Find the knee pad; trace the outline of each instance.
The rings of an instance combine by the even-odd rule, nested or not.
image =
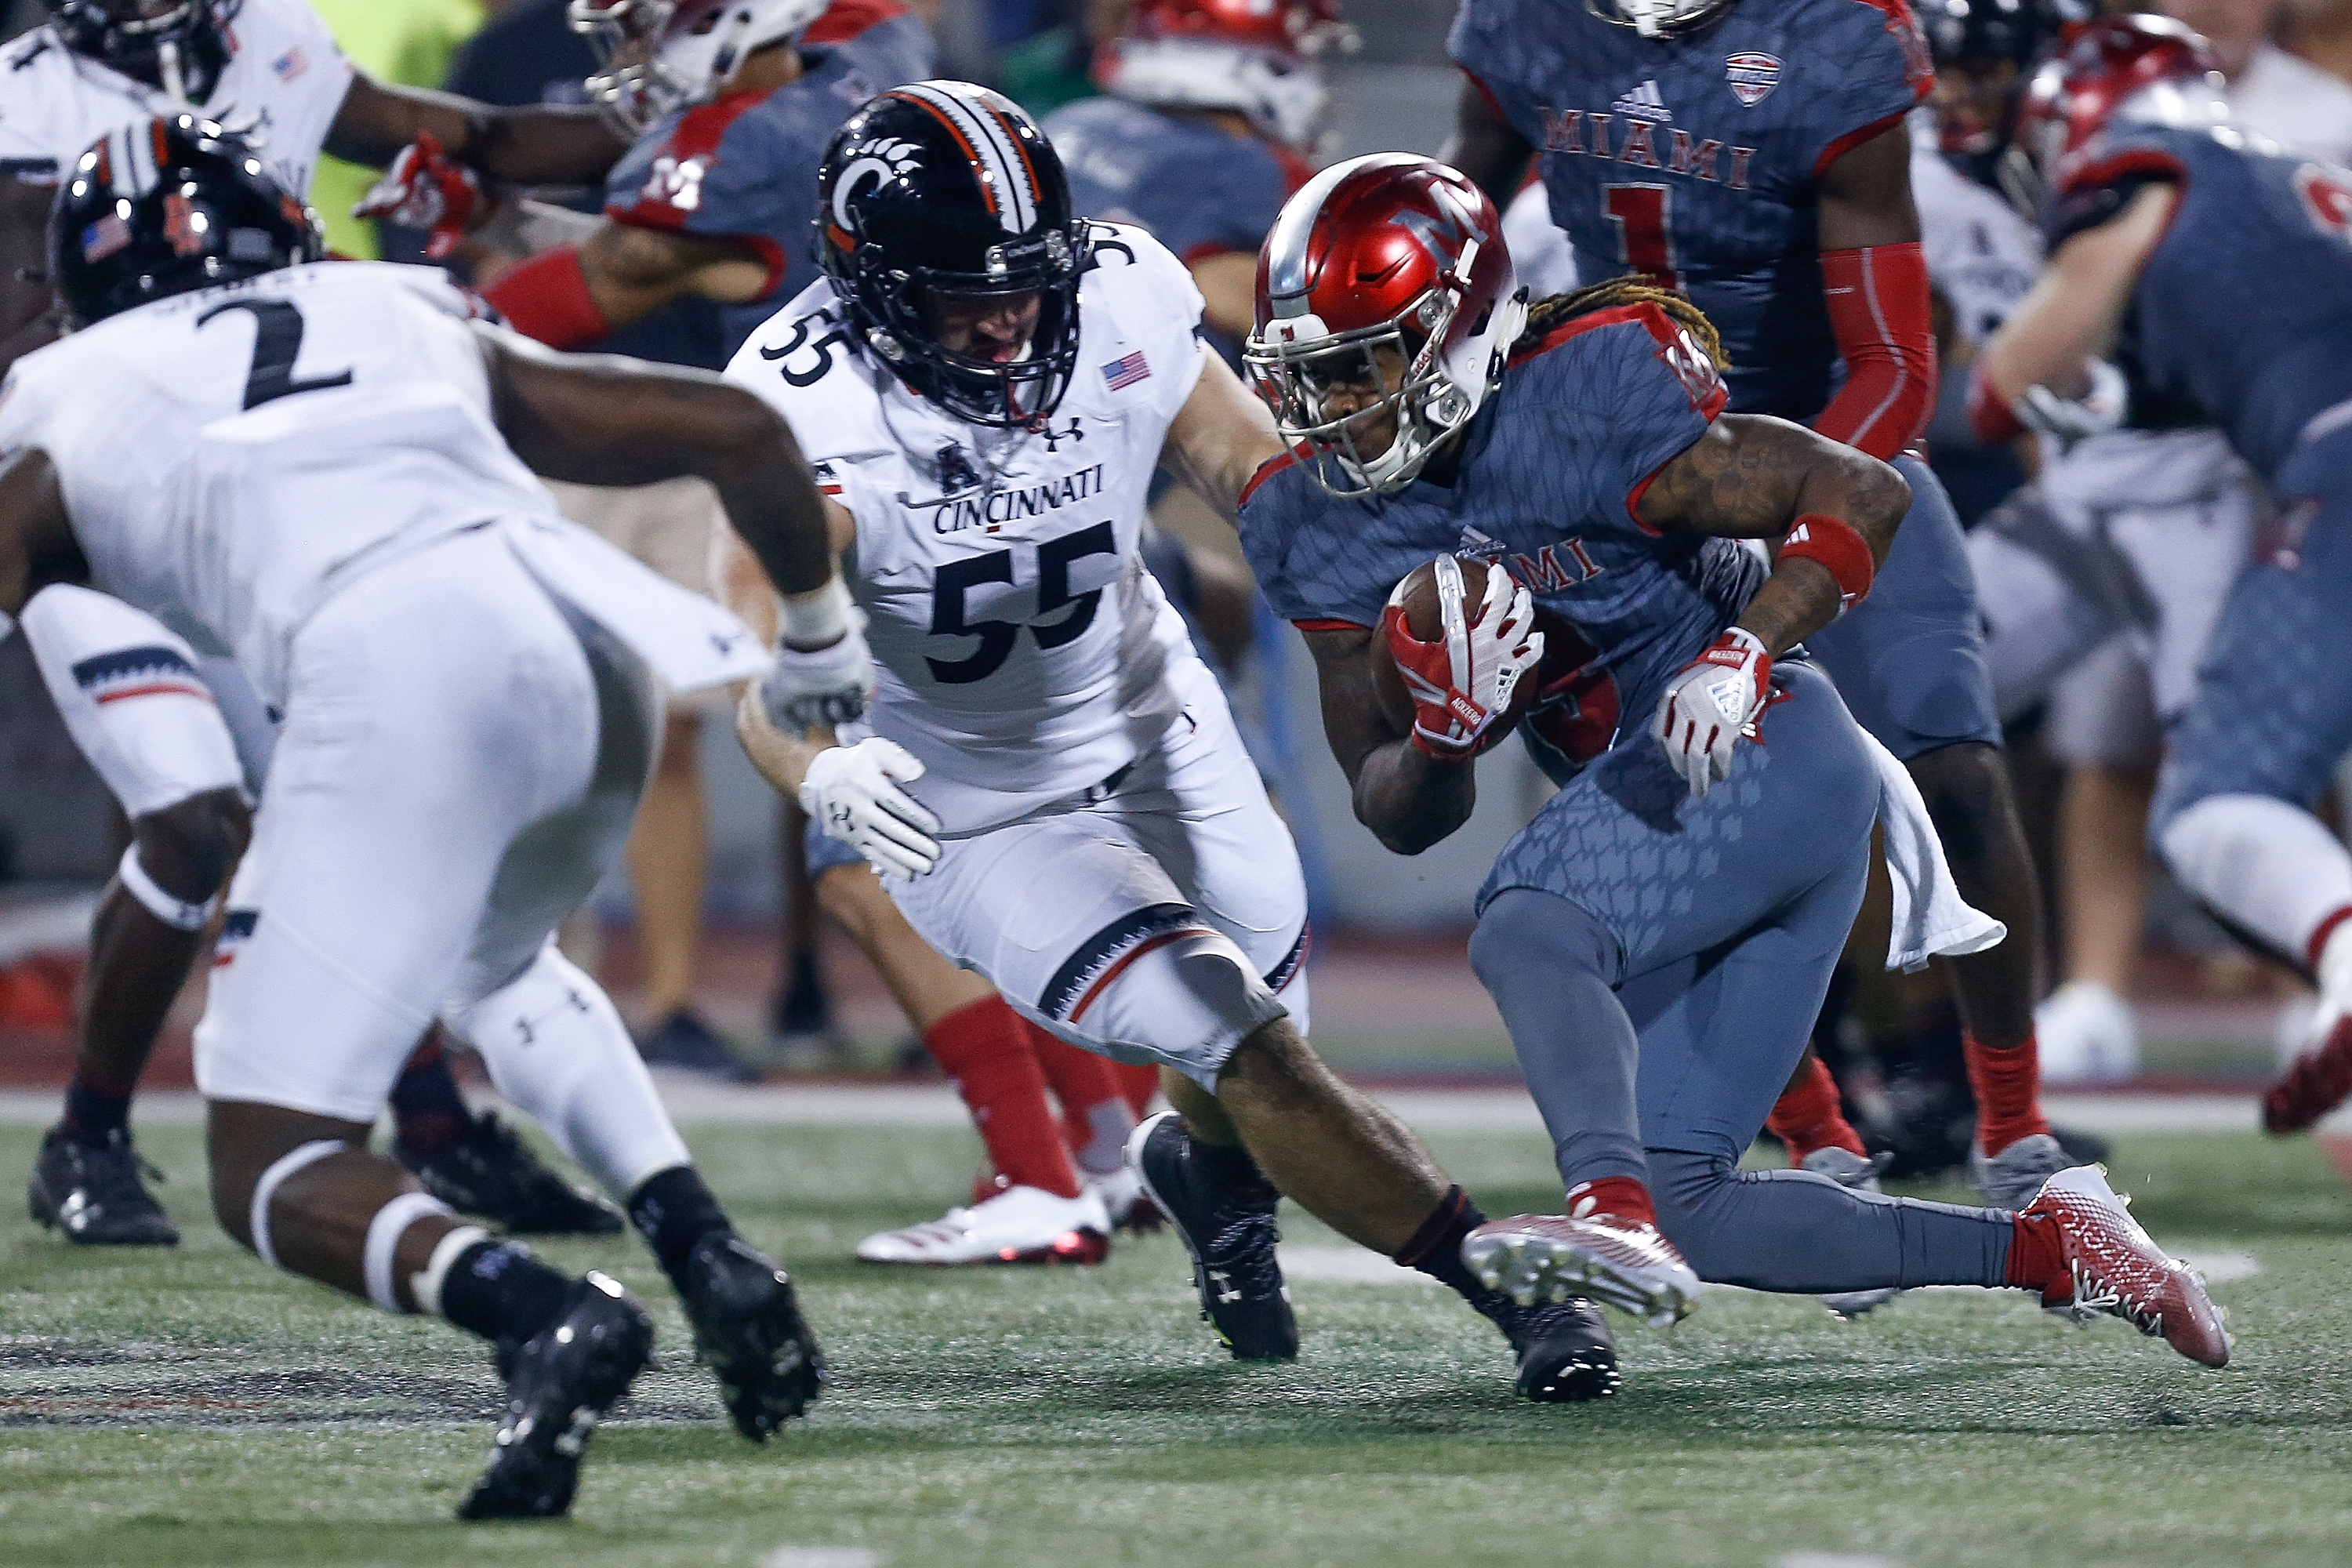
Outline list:
[[[43,590],[25,606],[22,622],[47,690],[79,748],[133,821],[199,794],[243,788],[245,775],[227,726],[198,671],[191,647],[151,616],[105,595],[61,584]]]
[[[1204,927],[1185,927],[1138,947],[1077,999],[1061,1031],[1123,1060],[1149,1059],[1171,1066],[1213,1091],[1219,1072],[1235,1047],[1263,1026],[1287,1016],[1287,1010],[1234,941]]]
[[[615,1197],[625,1200],[649,1176],[691,1160],[667,1116],[628,1034],[604,992],[550,943],[520,977],[478,1002],[444,1014],[442,1021],[451,1033],[479,1053],[499,1092],[552,1137],[564,1152]]]

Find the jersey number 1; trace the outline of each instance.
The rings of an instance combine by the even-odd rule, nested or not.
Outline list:
[[[215,307],[197,319],[198,329],[225,314],[236,311],[251,312],[257,324],[254,352],[242,406],[248,411],[288,395],[350,385],[354,376],[351,369],[331,376],[296,381],[293,374],[307,327],[298,307],[280,300],[239,300]]]
[[[1014,583],[1014,552],[1003,550],[950,563],[935,574],[931,635],[978,638],[981,646],[967,658],[951,661],[925,657],[933,678],[943,684],[973,684],[994,673],[1009,658],[1023,626],[1018,623],[992,620],[966,621],[965,594],[982,584]],[[1042,543],[1037,548],[1039,573],[1036,619],[1026,624],[1041,648],[1055,649],[1076,639],[1088,628],[1097,609],[1102,589],[1074,595],[1069,593],[1070,568],[1079,558],[1118,551],[1113,525],[1106,521]],[[1043,617],[1066,610],[1062,620],[1045,625]]]
[[[1606,211],[1620,233],[1622,258],[1629,269],[1650,278],[1662,287],[1680,292],[1683,285],[1675,268],[1670,235],[1672,190],[1658,184],[1614,184],[1604,187]]]

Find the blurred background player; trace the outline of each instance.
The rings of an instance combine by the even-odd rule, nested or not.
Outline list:
[[[1468,0],[1455,19],[1448,49],[1470,79],[1460,95],[1455,160],[1499,205],[1511,199],[1533,153],[1585,281],[1630,273],[1687,294],[1724,334],[1732,408],[1794,418],[1895,465],[1911,486],[1915,506],[1870,600],[1810,640],[1859,721],[1911,769],[1948,851],[1962,895],[2011,929],[2011,941],[1949,963],[1979,1116],[1971,1171],[1987,1202],[2018,1206],[2067,1160],[2040,1109],[2032,1026],[2040,930],[2038,887],[2013,804],[1981,647],[1975,595],[1958,521],[1933,475],[1910,451],[1934,404],[1937,380],[1927,273],[1911,190],[1906,117],[1933,82],[1927,47],[1901,0],[1613,0],[1589,7]],[[1807,1061],[1772,1121],[1797,1163],[1819,1153],[1847,1181],[1874,1179],[1827,1068]]]
[[[2352,500],[2352,174],[2255,139],[2231,123],[2215,55],[2198,35],[2166,18],[2134,16],[2091,24],[2035,73],[2018,138],[2051,193],[2043,206],[2050,269],[1984,351],[1974,406],[1988,437],[2014,434],[2021,409],[2073,429],[2099,430],[2152,411],[2192,405],[2215,422],[2274,496],[2278,511],[2225,604],[2189,710],[2173,733],[2150,816],[2149,839],[2181,881],[2246,940],[2318,979],[2322,1007],[2305,1055],[2264,1099],[2264,1124],[2276,1132],[2306,1127],[2352,1092],[2352,942],[2343,935],[2352,907],[2352,857],[2311,811],[2352,741],[2352,687],[2330,663],[2345,627]],[[2212,280],[2228,276],[2294,279],[2296,286],[2215,297]]]
[[[673,588],[557,518],[524,459],[575,482],[642,482],[685,469],[720,487],[732,520],[786,592],[821,587],[829,572],[816,494],[781,422],[721,384],[614,362],[568,363],[478,322],[474,300],[428,270],[328,264],[311,216],[220,127],[184,116],[117,131],[82,158],[61,195],[51,268],[77,331],[15,365],[1,403],[0,574],[13,609],[46,575],[91,575],[151,607],[180,609],[226,647],[287,720],[230,903],[196,1047],[217,1222],[265,1260],[397,1311],[432,1310],[494,1342],[509,1397],[492,1464],[460,1511],[467,1518],[554,1515],[568,1508],[587,1432],[650,1355],[651,1322],[609,1279],[572,1279],[467,1225],[367,1144],[371,1125],[418,1032],[435,1019],[483,1054],[499,1086],[626,1204],[681,1299],[740,1432],[761,1441],[816,1394],[822,1371],[783,1272],[739,1237],[692,1165],[604,994],[553,950],[551,931],[614,859],[653,758],[656,694],[756,673],[759,650],[734,618]]]
[[[207,104],[218,119],[269,126],[265,154],[275,176],[290,191],[307,191],[324,141],[378,163],[425,126],[491,170],[519,177],[572,178],[601,172],[621,148],[593,117],[534,111],[503,115],[461,100],[383,87],[351,68],[317,16],[301,0],[50,0],[48,20],[0,54],[0,365],[56,336],[44,247],[57,175],[99,136],[181,104]],[[129,656],[176,660],[184,644],[142,616],[60,598],[28,627],[51,691],[77,737],[107,752],[100,771],[131,818],[135,848],[99,912],[66,1116],[47,1140],[27,1194],[32,1215],[79,1243],[170,1243],[177,1235],[143,1184],[128,1130],[129,1103],[201,941],[186,923],[215,899],[248,831],[244,799],[215,777],[225,731],[210,693],[163,692],[176,721],[152,729],[131,686],[92,676],[86,689],[75,667]],[[392,1094],[399,1153],[446,1199],[467,1211],[527,1231],[609,1233],[620,1217],[546,1170],[497,1118],[467,1110],[436,1041],[429,1039]],[[194,658],[195,672],[239,712],[261,710],[229,660]],[[266,721],[256,722],[244,773],[257,777],[267,749]]]

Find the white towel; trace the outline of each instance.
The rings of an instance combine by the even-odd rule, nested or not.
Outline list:
[[[2008,934],[2005,924],[1966,903],[1953,882],[1945,853],[1916,785],[1905,766],[1875,739],[1864,732],[1881,783],[1879,822],[1892,894],[1888,968],[1912,972],[1925,967],[1930,956],[1974,953],[1998,945]]]

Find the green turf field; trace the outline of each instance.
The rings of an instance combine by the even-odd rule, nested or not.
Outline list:
[[[148,1135],[189,1244],[173,1256],[75,1253],[13,1217],[0,1221],[0,1562],[16,1565],[426,1563],[719,1564],[857,1568],[915,1564],[1570,1564],[1852,1568],[1868,1564],[2311,1564],[2352,1563],[2351,1195],[2311,1145],[2214,1134],[2123,1139],[2110,1170],[2161,1241],[2221,1258],[2239,1360],[2226,1373],[2201,1372],[2113,1321],[2074,1331],[2009,1294],[1917,1294],[1864,1323],[1843,1326],[1812,1304],[1724,1292],[1674,1333],[1621,1324],[1627,1391],[1600,1406],[1538,1407],[1514,1403],[1501,1340],[1434,1286],[1300,1279],[1294,1287],[1308,1348],[1292,1367],[1236,1368],[1193,1318],[1176,1241],[1127,1243],[1097,1271],[901,1273],[860,1268],[848,1251],[866,1230],[929,1216],[969,1178],[976,1146],[966,1135],[900,1130],[706,1128],[691,1134],[711,1180],[751,1235],[793,1266],[835,1372],[815,1415],[762,1450],[726,1428],[657,1274],[633,1241],[547,1250],[618,1274],[656,1310],[666,1361],[598,1436],[571,1523],[458,1527],[448,1514],[482,1459],[497,1392],[480,1349],[442,1323],[387,1318],[263,1268],[212,1229],[192,1132]],[[1554,1201],[1538,1138],[1457,1134],[1434,1141],[1447,1163],[1496,1214]],[[1334,1238],[1293,1222],[1303,1273],[1337,1271]],[[13,1194],[37,1135],[0,1131],[0,1170]]]

